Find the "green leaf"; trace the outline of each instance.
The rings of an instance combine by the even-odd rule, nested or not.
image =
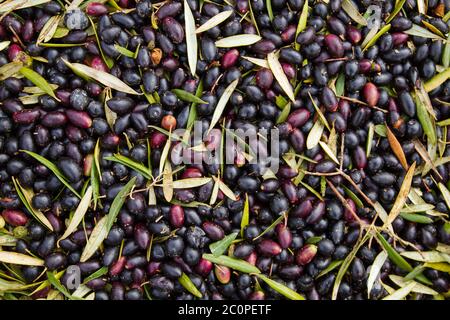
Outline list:
[[[327,274],[338,267],[342,264],[344,260],[334,260],[336,261],[332,261],[328,266],[328,267],[321,271],[315,278],[316,279],[318,279]]]
[[[306,28],[308,15],[308,0],[305,0],[304,3],[297,27],[296,32],[295,39],[297,39],[298,34],[300,34]],[[296,42],[295,43],[295,49],[298,51],[300,48],[300,44]]]
[[[270,21],[273,21],[274,17],[273,11],[272,8],[271,0],[266,0],[266,6]]]
[[[344,73],[340,73],[336,81],[335,86],[336,90],[336,94],[337,96],[341,96],[344,94],[345,88],[345,77]]]
[[[197,103],[193,102],[191,105],[190,109],[187,123],[186,127],[188,130],[192,128],[196,119],[197,119],[197,108],[196,110]],[[201,95],[202,97],[203,89],[203,82],[204,81],[200,80],[195,93],[195,96],[200,99]]]
[[[229,48],[243,46],[249,46],[261,40],[262,39],[260,36],[252,34],[238,34],[240,35],[235,35],[223,38],[215,42],[216,47],[221,48]]]
[[[447,42],[444,48],[442,55],[442,64],[445,68],[449,68],[450,66],[450,33],[447,39]],[[450,11],[449,12],[450,14]]]
[[[241,220],[241,226],[240,224],[241,229],[240,229],[242,239],[244,236],[244,230],[247,225],[248,225],[249,221],[249,203],[248,194],[246,194],[245,202],[244,205],[243,212]]]
[[[374,37],[371,38],[363,48],[363,50],[366,50],[375,44],[378,39],[384,34],[390,30],[391,26],[391,24],[387,24],[376,33]]]
[[[134,95],[139,95],[139,93],[137,92],[121,80],[109,73],[103,71],[97,70],[86,65],[78,63],[71,63],[64,59],[62,59],[65,64],[76,73],[95,80],[107,87],[109,87],[115,90],[123,92]]]
[[[282,123],[286,121],[290,113],[291,109],[291,104],[289,101],[289,103],[285,105],[283,109],[279,115],[276,121],[276,124],[278,124]]]
[[[450,68],[448,68],[443,71],[437,74],[431,78],[431,79],[424,83],[424,88],[426,92],[429,92],[435,89],[445,82],[450,76]]]
[[[184,90],[180,89],[172,89],[172,92],[181,100],[188,102],[200,104],[207,104],[209,103],[192,94]]]
[[[98,47],[103,60],[108,67],[108,68],[112,68],[114,66],[114,62],[110,57],[105,55],[102,49],[100,41],[96,28],[96,26],[90,16],[88,18],[91,24],[94,33],[95,39],[96,37],[97,45]],[[116,2],[114,1],[113,1],[114,3]]]
[[[198,298],[202,298],[202,294],[201,293],[194,284],[189,277],[184,272],[180,278],[178,278],[179,283],[190,293]]]
[[[129,50],[128,49],[116,44],[114,44],[115,49],[121,54],[123,55],[134,59],[134,52],[133,52]]]
[[[318,192],[306,183],[302,181],[299,181],[300,185],[301,184],[313,194],[320,200],[322,201],[324,200],[322,196],[321,196],[319,192]]]
[[[83,300],[72,296],[68,291],[60,282],[57,278],[56,278],[54,273],[48,271],[46,274],[47,274],[47,278],[50,284],[56,289],[60,292],[66,297],[70,300]]]
[[[389,257],[391,261],[401,269],[408,272],[412,270],[413,269],[411,265],[390,245],[386,240],[384,237],[379,234],[377,234],[377,238],[381,244],[388,254]]]
[[[430,139],[430,143],[435,144],[437,140],[436,135],[435,127],[431,117],[424,104],[422,100],[420,99],[418,94],[416,94],[415,97],[417,116],[422,126],[424,132],[426,136]]]
[[[224,91],[218,102],[211,120],[208,132],[212,130],[217,123],[222,115],[223,112],[231,96],[238,84],[239,80],[240,79],[236,79],[228,85],[226,89]]]
[[[57,166],[45,158],[38,154],[31,151],[25,150],[21,150],[21,151],[26,153],[45,166],[51,171],[52,171],[55,176],[74,194],[79,198],[81,199],[81,197],[78,192],[74,189],[70,183]]]
[[[96,279],[108,273],[109,270],[108,267],[104,266],[93,273],[86,278],[83,283],[86,283],[94,279]]]
[[[422,262],[431,263],[448,262],[450,255],[436,251],[424,251],[420,252],[416,251],[405,251],[401,253],[401,256],[405,257],[412,260]],[[413,269],[409,270],[410,271]]]
[[[34,193],[32,189],[28,189],[21,186],[18,180],[13,177],[12,176],[12,180],[16,191],[18,195],[26,209],[30,212],[33,217],[43,225],[49,229],[49,230],[53,231],[53,228],[51,224],[45,215],[39,210],[34,209],[32,205],[32,199],[34,195]]]
[[[413,281],[412,281],[403,287],[397,290],[393,293],[383,298],[383,300],[400,300],[406,297],[413,289],[416,285],[417,283]]]
[[[80,261],[83,262],[87,261],[95,252],[107,236],[121,209],[123,205],[128,194],[135,185],[136,177],[134,177],[122,188],[114,199],[109,210],[108,214],[101,219],[94,228],[90,236],[81,256]]]
[[[257,277],[262,280],[273,289],[287,298],[291,300],[306,300],[303,296],[295,291],[284,285],[269,278],[262,274],[257,274]]]
[[[222,239],[216,242],[210,244],[209,247],[212,254],[217,257],[223,254],[228,248],[231,244],[236,238],[238,234],[238,232],[234,232],[226,236]]]
[[[403,7],[406,1],[407,0],[399,0],[401,1],[396,1],[396,5],[394,9],[391,13],[386,20],[386,23],[390,23],[393,20]]]
[[[195,20],[191,10],[187,1],[184,0],[184,10],[185,30],[187,50],[188,63],[192,76],[195,76],[197,64],[198,46],[196,33],[196,29]]]
[[[108,157],[103,158],[110,161],[111,161],[120,163],[138,172],[144,177],[148,179],[152,179],[152,174],[151,170],[142,164],[120,154],[113,154],[115,155]]]
[[[429,217],[423,215],[410,213],[401,212],[400,215],[403,219],[413,222],[418,223],[424,224],[428,224],[433,223],[433,220]]]
[[[0,251],[0,262],[2,262],[8,264],[20,265],[31,266],[44,266],[44,260],[27,255],[15,252],[4,251]]]
[[[308,238],[306,241],[307,244],[316,244],[322,240],[324,238],[321,236],[315,236]]]
[[[59,238],[58,243],[62,240],[66,238],[74,232],[84,217],[89,208],[92,197],[93,191],[92,187],[88,187],[88,188],[85,193],[73,215],[68,226],[65,231],[63,235]]]
[[[23,67],[18,71],[22,74],[35,85],[41,89],[56,100],[60,101],[59,100],[53,91],[53,89],[50,85],[45,78],[44,78],[39,74],[33,70],[27,67]]]
[[[256,267],[244,260],[242,260],[223,255],[216,257],[212,254],[203,254],[203,259],[207,260],[213,263],[225,266],[240,272],[246,273],[259,274],[260,270]]]
[[[256,237],[252,240],[256,240],[261,237],[265,234],[271,230],[282,221],[285,217],[286,216],[282,214],[269,226],[262,232]]]

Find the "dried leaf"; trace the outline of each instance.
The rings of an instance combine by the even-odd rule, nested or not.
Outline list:
[[[374,261],[371,267],[367,282],[367,286],[368,298],[370,298],[370,294],[372,290],[373,286],[379,275],[382,267],[386,260],[388,256],[388,255],[385,251],[381,251],[377,256]]]
[[[416,284],[412,290],[410,291],[413,292],[430,295],[435,295],[439,293],[430,288],[415,281],[411,281]],[[404,278],[400,276],[394,275],[389,275],[390,280],[400,287],[404,287],[412,280],[409,280],[409,281]]]
[[[422,20],[422,22],[428,30],[429,30],[435,34],[436,34],[442,37],[443,38],[445,37],[443,33],[437,28],[433,25],[425,20]]]
[[[269,65],[267,61],[268,60],[256,58],[253,57],[243,56],[241,57],[253,63],[254,64],[259,66],[265,68],[269,69]]]
[[[321,141],[318,141],[319,144],[331,160],[332,160],[337,164],[339,165],[339,161],[333,152],[329,147],[328,145]]]
[[[50,0],[14,0],[10,1],[4,1],[4,2],[0,4],[0,13],[9,12],[13,10],[17,10],[25,8],[33,7],[38,6],[45,3],[50,2]]]
[[[37,45],[41,43],[42,42],[47,42],[52,39],[57,29],[59,23],[62,17],[61,15],[56,15],[49,18],[41,30],[37,39],[36,42]]]
[[[139,95],[139,93],[134,90],[121,80],[117,78],[109,73],[102,71],[94,69],[86,65],[78,63],[71,63],[64,59],[62,59],[65,64],[76,73],[95,80],[106,86],[119,91],[134,95]]]
[[[14,61],[9,63],[8,63],[0,67],[0,81],[2,81],[17,74],[21,69],[23,67],[23,63],[22,62],[18,62]]]
[[[175,181],[171,184],[174,189],[195,188],[201,186],[210,182],[212,179],[208,177],[204,177],[206,178],[191,178],[183,179]]]
[[[11,264],[19,265],[36,266],[43,266],[44,264],[44,260],[27,255],[15,252],[4,251],[0,251],[0,262]]]
[[[387,220],[385,224],[390,224],[396,219],[400,212],[400,211],[404,206],[406,202],[406,200],[410,191],[410,190],[416,164],[415,161],[411,166],[409,170],[407,172],[404,178],[396,199],[394,204],[390,212]]]
[[[425,161],[426,165],[433,169],[438,176],[440,176],[439,172],[437,171],[436,167],[431,158],[428,152],[425,148],[420,140],[416,139],[414,139],[413,142],[416,150],[424,161]],[[424,176],[424,173],[422,173],[422,176]]]
[[[368,135],[367,133],[366,148],[366,157],[369,157],[370,155],[371,150],[372,146],[373,143],[372,143],[375,130],[373,123],[372,122],[369,126]]]
[[[403,208],[402,207],[401,213],[410,213],[419,212],[423,212],[434,209],[434,205],[428,204],[418,204],[416,205],[409,205]]]
[[[196,29],[196,34],[201,33],[206,31],[220,24],[226,20],[233,14],[233,10],[225,10],[227,11],[223,11],[212,17],[203,24],[200,27]]]
[[[360,14],[358,8],[349,0],[343,0],[341,6],[344,11],[350,16],[350,18],[359,24],[365,26],[367,26],[367,22],[365,18]]]
[[[0,51],[1,51],[8,47],[9,46],[11,42],[9,41],[4,41],[0,42]]]
[[[229,198],[234,201],[237,201],[237,198],[233,191],[222,181],[218,179],[219,189]]]
[[[274,76],[278,82],[280,86],[292,102],[295,102],[295,99],[293,90],[291,85],[285,73],[284,72],[282,67],[277,57],[274,52],[267,54],[267,60],[270,68]]]
[[[442,63],[443,67],[448,68],[450,67],[450,33],[447,39],[447,42],[444,48],[442,55]],[[449,12],[450,14],[450,11]]]
[[[394,153],[401,164],[405,170],[408,170],[409,166],[406,159],[404,152],[400,143],[392,132],[388,126],[386,126],[386,131],[388,140],[391,148]]]
[[[410,281],[408,284],[391,294],[383,298],[383,300],[401,300],[407,296],[413,289],[416,285],[417,283],[413,281]]]
[[[208,132],[211,131],[220,119],[225,108],[231,96],[238,84],[239,80],[240,79],[236,79],[228,85],[226,89],[224,91],[218,102],[211,120]]]
[[[93,192],[93,190],[91,186],[89,186],[79,204],[72,217],[68,226],[63,235],[59,238],[58,243],[62,240],[66,238],[74,232],[84,217],[89,207],[92,198]]]
[[[236,35],[223,38],[215,42],[216,47],[221,48],[230,48],[242,46],[249,46],[261,40],[262,39],[260,36],[252,34],[239,34],[241,35]]]
[[[189,66],[192,76],[195,76],[197,64],[198,46],[196,32],[195,20],[193,16],[192,12],[187,1],[184,0],[184,8],[185,26],[186,40],[187,50],[188,62]]]

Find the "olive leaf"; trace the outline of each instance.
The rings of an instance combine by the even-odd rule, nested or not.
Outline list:
[[[242,56],[243,59],[245,59],[258,66],[269,69],[269,64],[268,66],[267,60],[263,59],[256,58],[247,56]]]
[[[50,0],[13,0],[11,1],[4,1],[4,2],[0,4],[0,13],[9,12],[13,10],[17,10],[21,9],[26,8],[37,6],[52,1]]]
[[[238,85],[239,79],[236,79],[227,86],[219,100],[217,104],[209,126],[208,132],[212,130],[219,120],[232,94]]]
[[[410,213],[419,212],[423,212],[434,209],[434,205],[424,203],[426,204],[409,205],[401,209],[401,213]]]
[[[316,121],[310,131],[307,138],[306,145],[307,149],[311,149],[318,145],[319,142],[322,136],[324,130],[324,126],[322,122],[320,121]]]
[[[344,11],[348,14],[350,18],[359,24],[365,26],[367,26],[367,22],[365,18],[361,15],[357,7],[349,0],[343,0],[341,6]]]
[[[223,255],[221,255],[217,257],[212,254],[204,254],[203,253],[202,258],[216,264],[222,265],[230,268],[240,272],[247,273],[257,274],[261,273],[259,269],[253,265],[244,260],[242,260]]]
[[[415,148],[415,149],[417,152],[425,162],[425,165],[434,170],[438,177],[439,176],[440,178],[440,175],[436,168],[436,167],[428,152],[425,148],[425,147],[420,140],[416,139],[413,140],[413,141]],[[422,172],[422,176],[424,176],[426,172],[424,172],[426,171]]]
[[[306,183],[302,181],[300,181],[298,182],[307,189],[313,194],[321,201],[325,200],[324,199],[319,192],[316,191],[316,190]]]
[[[171,184],[174,189],[195,188],[201,186],[208,183],[212,180],[212,178],[206,177],[204,178],[188,178],[175,181]]]
[[[134,170],[139,173],[144,177],[148,179],[152,179],[152,174],[151,170],[142,164],[131,159],[120,154],[115,154],[112,156],[103,158],[106,160],[115,162],[120,163]]]
[[[425,20],[422,20],[422,22],[428,30],[429,30],[435,34],[436,34],[443,38],[445,37],[443,33],[437,28],[433,25]]]
[[[115,49],[121,54],[130,58],[133,58],[134,60],[135,55],[136,54],[128,49],[116,44],[114,44]]]
[[[49,282],[52,286],[60,292],[66,297],[70,300],[82,300],[79,298],[73,297],[68,291],[55,276],[56,275],[52,272],[48,271],[46,274]]]
[[[370,34],[367,35],[365,41],[368,37],[368,39],[367,43],[363,47],[363,51],[367,50],[369,48],[375,44],[376,42],[381,36],[389,31],[391,27],[391,24],[387,24],[377,32],[374,35]],[[369,32],[369,33],[373,31],[371,30],[377,30],[375,29],[371,29]],[[370,35],[370,39],[369,37]]]
[[[139,93],[134,90],[121,80],[110,74],[106,72],[95,69],[83,64],[77,63],[71,63],[64,59],[62,59],[63,61],[74,73],[82,75],[86,77],[91,78],[106,86],[119,91],[134,95],[139,95]]]
[[[393,293],[383,298],[382,300],[400,300],[406,297],[412,290],[416,285],[417,283],[413,281],[410,281],[408,284],[401,288],[397,290]]]
[[[90,275],[88,277],[84,279],[83,283],[86,283],[94,279],[96,279],[108,273],[109,270],[107,266],[103,266],[105,267],[102,267]]]
[[[167,202],[171,201],[173,197],[173,188],[172,186],[173,182],[173,178],[172,167],[169,160],[166,160],[163,172],[163,191],[164,197]]]
[[[411,280],[406,280],[406,278],[402,278],[401,276],[393,275],[389,275],[390,280],[400,287],[404,287],[407,284],[411,282],[415,284],[414,288],[410,291],[423,294],[434,295],[438,294],[439,293],[430,288],[415,281]]]
[[[81,197],[77,191],[73,188],[64,175],[55,164],[54,164],[45,158],[38,154],[31,151],[25,150],[20,150],[20,151],[25,153],[32,157],[39,162],[48,168],[69,190],[79,198],[81,199]]]
[[[402,218],[408,221],[415,222],[415,223],[428,224],[433,223],[433,220],[429,217],[419,214],[417,214],[401,212],[400,215]]]
[[[233,14],[233,10],[225,10],[212,17],[194,31],[198,34],[207,31],[212,28],[220,24],[226,20]]]
[[[17,239],[14,237],[10,235],[6,234],[0,234],[0,246],[15,246]]]
[[[338,96],[342,96],[344,94],[345,88],[345,75],[344,73],[340,73],[336,80],[335,86],[336,90],[335,94]]]
[[[396,1],[396,4],[394,9],[386,19],[386,22],[387,24],[391,22],[397,15],[400,12],[404,5],[406,1],[407,0],[399,0],[401,1]],[[424,0],[418,0],[418,6],[420,2]],[[419,9],[420,11],[420,8]]]
[[[342,185],[343,188],[345,193],[353,200],[358,208],[363,208],[364,206],[363,202],[360,199],[355,193],[344,185]]]
[[[44,260],[27,255],[15,252],[4,251],[0,251],[0,262],[18,265],[37,266],[43,266],[44,264]]]
[[[36,41],[37,46],[38,45],[42,42],[47,42],[52,39],[57,29],[59,23],[60,23],[62,16],[60,15],[56,15],[49,18],[41,30],[38,37]]]
[[[83,262],[87,261],[95,252],[99,247],[107,236],[123,205],[128,194],[134,186],[136,181],[136,177],[133,177],[119,192],[114,199],[109,210],[108,214],[106,215],[98,221],[91,234],[83,251],[81,256],[80,261]]]
[[[429,113],[425,105],[424,101],[424,97],[418,93],[415,96],[417,113],[417,117],[422,126],[424,132],[426,136],[430,139],[430,143],[431,143],[435,144],[437,140],[436,133],[436,129],[433,122],[434,122]]]
[[[28,210],[35,219],[50,230],[53,231],[53,228],[51,224],[47,218],[40,210],[36,210],[32,205],[32,199],[34,195],[34,193],[32,189],[28,189],[21,186],[18,180],[13,177],[12,176],[12,180],[17,194],[27,210]]]
[[[216,47],[221,48],[230,48],[242,46],[249,46],[261,40],[262,39],[260,36],[252,34],[241,34],[237,35],[226,37],[216,41],[215,43]]]
[[[271,0],[266,0],[266,5],[267,11],[270,21],[273,21],[274,17],[274,16],[272,8]]]
[[[403,149],[400,143],[396,137],[387,125],[386,126],[386,132],[388,140],[388,141],[393,152],[405,170],[408,170],[409,166],[406,159]]]
[[[262,274],[257,274],[257,277],[262,280],[274,290],[291,300],[305,300],[305,297],[304,297],[300,294],[286,286],[280,283],[269,278]]]
[[[195,21],[191,10],[187,1],[184,0],[184,8],[185,30],[186,38],[187,54],[189,67],[191,72],[192,76],[195,76],[197,64],[198,45],[197,41]]]
[[[339,162],[336,156],[327,144],[321,141],[318,142],[318,143],[325,152],[329,158],[337,164],[339,165]]]
[[[214,179],[215,177],[212,178],[215,180],[215,181],[211,195],[210,201],[209,204],[212,205],[216,202],[219,190],[219,179]]]
[[[442,64],[445,68],[449,68],[450,66],[450,33],[447,39],[447,42],[444,48],[442,55]],[[450,14],[450,11],[449,12]]]
[[[380,29],[378,24],[375,24],[369,31],[363,41],[361,45],[362,48],[366,48],[366,49],[373,45],[376,41],[377,40],[373,41],[374,37],[377,36]],[[380,36],[382,35],[380,32]],[[385,33],[385,32],[386,31],[382,32]],[[370,41],[370,46],[369,44]]]
[[[0,81],[2,81],[17,74],[21,69],[23,67],[23,63],[18,61],[14,61],[12,62],[11,62],[1,66],[0,69]],[[20,76],[22,76],[21,73]]]
[[[23,67],[18,71],[34,84],[56,100],[59,101],[59,100],[56,96],[52,88],[45,78],[43,78],[40,74],[33,70],[27,67]]]
[[[217,257],[223,254],[228,248],[231,244],[236,238],[238,234],[238,232],[234,232],[226,236],[222,239],[216,242],[210,244],[209,247],[212,254]]]
[[[424,88],[426,92],[429,92],[435,89],[445,82],[446,80],[450,78],[450,68],[448,68],[443,71],[437,74],[430,79],[426,82],[424,84]]]
[[[180,89],[172,89],[171,91],[181,100],[187,102],[195,103],[200,104],[207,104],[209,103],[192,94],[184,90]]]
[[[367,288],[368,298],[370,298],[370,294],[372,290],[373,286],[379,275],[383,265],[387,259],[388,255],[385,251],[381,251],[376,257],[373,263],[370,268],[370,272],[367,281]]]
[[[237,198],[233,191],[222,181],[219,179],[213,176],[213,178],[216,182],[218,184],[218,188],[229,198],[234,201],[237,201]]]
[[[441,40],[445,40],[440,36],[422,27],[415,24],[413,24],[411,28],[403,32],[409,35],[414,36],[426,38],[431,39]]]
[[[249,221],[249,212],[250,210],[249,205],[249,201],[248,194],[246,194],[245,197],[244,207],[243,210],[240,227],[240,232],[242,239],[244,236],[244,230],[247,225],[248,225]]]
[[[428,251],[424,252],[424,251],[420,252],[416,251],[405,251],[400,253],[400,255],[404,257],[415,261],[433,263],[443,262],[447,262],[449,263],[450,256],[444,253],[441,253],[437,251]]]
[[[91,186],[89,186],[79,204],[73,215],[67,228],[64,233],[59,239],[57,243],[59,244],[60,241],[66,238],[74,232],[84,217],[89,208],[93,193],[93,190]]]
[[[307,25],[308,11],[308,0],[305,0],[303,6],[300,16],[298,24],[296,30],[295,39],[297,39],[297,36],[305,29]],[[298,51],[300,48],[300,44],[296,42],[295,43],[295,49]]]
[[[91,18],[91,17],[88,16],[94,35],[96,39],[97,45],[99,49],[102,59],[108,67],[108,68],[112,68],[114,65],[114,61],[108,56],[104,54],[98,34],[96,28],[96,26]]]
[[[290,102],[286,104],[279,115],[276,121],[276,124],[278,124],[282,123],[286,121],[290,113],[291,109],[291,104]]]
[[[11,42],[9,41],[4,41],[0,42],[0,51],[1,51],[8,47],[9,46]]]
[[[280,86],[289,98],[291,101],[295,102],[295,99],[293,90],[291,85],[285,73],[284,72],[282,67],[278,59],[278,58],[274,52],[267,54],[267,61],[272,72],[275,78]]]
[[[184,273],[183,272],[180,278],[178,278],[179,283],[190,293],[198,298],[202,298],[202,294],[201,293],[197,288],[189,277],[189,276]]]
[[[321,271],[315,278],[316,279],[318,279],[329,273],[338,267],[343,263],[343,260],[335,260],[331,262],[328,267]],[[308,243],[311,238],[309,238],[307,242]]]

